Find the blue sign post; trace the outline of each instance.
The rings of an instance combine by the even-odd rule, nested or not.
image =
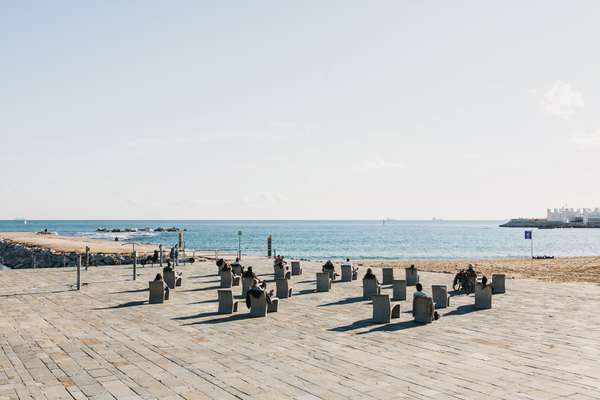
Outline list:
[[[531,230],[525,230],[524,233],[524,238],[531,241],[531,260],[533,260],[533,231]]]

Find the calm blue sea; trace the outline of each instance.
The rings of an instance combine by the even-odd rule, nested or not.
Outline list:
[[[201,250],[237,251],[238,231],[242,231],[241,244],[243,254],[266,255],[266,238],[271,233],[273,237],[273,246],[278,253],[295,258],[322,259],[339,259],[347,257],[354,259],[437,259],[527,257],[530,253],[530,241],[524,240],[523,228],[498,228],[503,221],[385,221],[331,221],[163,221],[105,221],[30,221],[26,224],[18,221],[0,221],[0,231],[37,231],[45,228],[63,235],[84,236],[109,239],[119,236],[120,240],[173,245],[177,242],[177,233],[140,232],[115,234],[111,233],[95,233],[96,228],[150,228],[174,226],[187,229],[185,235],[186,247]],[[552,230],[534,230],[534,254],[559,256],[600,255],[600,229],[556,229]]]

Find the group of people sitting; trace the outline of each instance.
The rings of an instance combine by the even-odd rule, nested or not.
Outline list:
[[[252,287],[246,292],[246,304],[249,309],[251,306],[250,296],[258,299],[264,292],[269,305],[271,302],[271,297],[273,296],[274,290],[267,291],[267,284],[265,280],[259,279],[250,266],[245,269],[241,265],[238,257],[231,265],[221,258],[215,262],[221,271],[232,271],[232,265],[239,265],[242,271],[242,278],[253,278]],[[462,288],[468,287],[471,278],[477,278],[477,273],[471,264],[465,269],[460,270],[455,276],[453,284],[455,291],[458,285]],[[414,299],[421,297],[432,297],[424,291],[421,283],[416,283],[416,290],[413,295],[413,315],[414,313]],[[339,276],[335,271],[335,266],[330,259],[322,267],[322,272],[327,272],[334,276]],[[274,260],[274,265],[282,268],[286,268],[286,262],[283,256],[276,256]],[[369,267],[362,279],[373,279],[379,284],[377,277]],[[439,314],[434,310],[433,305],[431,312],[435,320],[439,319]],[[487,277],[483,276],[481,282],[485,286],[487,283]],[[344,264],[352,266],[351,260],[347,258]],[[161,274],[157,274],[156,280],[162,280]],[[164,270],[171,268],[170,261],[168,265]],[[357,273],[358,268],[353,268],[353,273]],[[412,264],[410,268],[416,268]]]
[[[172,264],[170,260],[168,260],[166,265],[163,269],[163,275],[167,272],[173,272],[175,271]],[[182,272],[178,271],[180,272],[175,272],[175,280],[181,279],[182,277]],[[155,276],[155,281],[162,280],[163,280],[163,276],[159,273]]]
[[[335,281],[335,278],[340,275],[335,271],[335,266],[331,260],[327,260],[325,264],[322,267],[322,272],[326,272],[330,274],[330,275]],[[353,267],[352,263],[349,258],[346,258],[345,262],[343,262],[343,265],[349,265],[352,269],[353,279],[356,279],[356,276],[358,269]]]
[[[252,265],[245,268],[240,263],[239,257],[236,257],[235,262],[231,264],[227,263],[222,257],[215,262],[220,271],[232,271],[232,266],[238,265],[242,272],[242,278],[249,278],[253,279],[251,287],[246,293],[245,301],[248,309],[250,309],[251,305],[250,297],[259,298],[264,292],[268,304],[271,304],[271,298],[274,294],[274,290],[267,290],[267,282],[258,278],[254,272]],[[281,261],[283,261],[283,257],[281,257]]]
[[[455,276],[453,282],[453,289],[463,291],[467,293],[472,293],[475,289],[473,285],[477,278],[477,272],[472,264],[469,264],[467,269],[461,269]],[[484,274],[481,279],[481,283],[484,287],[487,285],[488,279]]]
[[[413,295],[413,316],[414,314],[414,300],[419,297],[430,297],[430,295],[425,292],[421,283],[416,283],[416,290]],[[365,280],[374,279],[378,285],[379,282],[376,276],[373,272],[371,268],[368,268],[363,278]],[[432,308],[431,312],[435,320],[439,319],[439,314]],[[410,268],[415,268],[413,264]]]

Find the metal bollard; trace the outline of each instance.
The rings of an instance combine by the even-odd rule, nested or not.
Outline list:
[[[81,279],[81,274],[82,256],[80,255],[78,255],[77,268],[77,290],[80,290],[81,284],[80,277]]]
[[[137,259],[137,252],[133,252],[133,279],[135,282],[137,273],[136,275]]]
[[[85,250],[85,270],[87,271],[89,266],[90,256],[90,249],[87,245],[86,247]]]
[[[160,266],[162,269],[163,265],[163,259],[164,261],[163,252],[163,247],[161,243],[159,246],[159,258]]]

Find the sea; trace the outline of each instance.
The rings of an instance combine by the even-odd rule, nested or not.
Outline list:
[[[104,220],[98,221],[52,220],[16,221],[0,221],[0,231],[39,231],[45,229],[64,235],[112,240],[116,237],[125,243],[131,242],[160,244],[170,247],[178,242],[178,232],[141,231],[145,228],[153,229],[175,227],[184,230],[186,249],[205,250],[233,253],[237,252],[239,246],[243,254],[254,255],[267,255],[267,237],[271,234],[273,251],[287,257],[319,260],[330,259],[389,259],[408,260],[431,259],[474,259],[530,257],[532,249],[535,256],[600,256],[600,229],[569,229],[533,230],[533,240],[525,240],[523,228],[500,228],[501,221],[452,221],[442,220],[420,221],[396,220],[174,220]],[[110,229],[138,229],[138,232],[97,232],[99,228]]]

